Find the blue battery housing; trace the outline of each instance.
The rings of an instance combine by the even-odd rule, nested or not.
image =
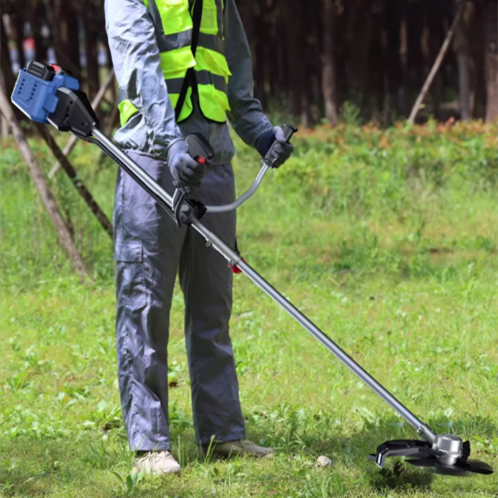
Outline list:
[[[12,101],[27,117],[36,122],[46,124],[48,115],[55,111],[58,101],[56,95],[57,89],[63,86],[71,90],[79,90],[79,83],[77,79],[66,74],[56,74],[52,80],[47,81],[27,72],[25,69],[21,69],[12,95]]]

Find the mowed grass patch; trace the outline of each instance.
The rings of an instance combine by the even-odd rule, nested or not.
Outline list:
[[[415,437],[414,431],[331,355],[242,275],[235,278],[232,330],[243,407],[249,438],[279,451],[273,459],[216,461],[204,458],[194,442],[190,403],[190,387],[183,335],[183,299],[178,289],[174,296],[170,340],[170,416],[174,452],[185,469],[181,476],[154,478],[131,473],[132,461],[121,416],[116,375],[112,246],[61,176],[52,185],[75,229],[77,244],[88,260],[97,282],[81,286],[71,273],[14,148],[2,151],[2,190],[0,216],[2,227],[2,286],[0,322],[0,387],[2,394],[0,413],[0,493],[6,496],[317,497],[340,496],[495,496],[498,482],[494,475],[452,479],[391,461],[382,473],[366,458],[383,440]],[[298,141],[297,156],[285,167],[269,175],[257,197],[239,211],[239,245],[248,261],[437,432],[454,432],[472,441],[473,457],[498,466],[498,437],[496,410],[498,395],[498,260],[498,205],[493,175],[496,156],[488,137],[490,129],[394,129],[387,132],[349,127],[332,132],[321,130]],[[97,167],[98,150],[79,144],[78,169],[106,211],[111,215],[115,167],[109,162]],[[256,155],[240,144],[236,164],[240,192],[247,186],[258,169]],[[335,464],[320,471],[314,466],[319,454],[330,457]],[[34,142],[44,170],[51,166],[42,146]],[[413,163],[419,171],[414,180]]]

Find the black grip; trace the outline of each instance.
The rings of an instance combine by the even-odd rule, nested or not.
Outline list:
[[[287,143],[289,143],[292,136],[299,130],[294,125],[290,124],[284,124],[283,130],[284,138]],[[273,150],[278,143],[275,139],[270,148],[264,158],[271,166],[272,160],[272,154]]]
[[[202,135],[198,133],[194,133],[187,136],[185,140],[187,144],[191,157],[195,159],[198,157],[204,157],[208,162],[213,158],[215,154],[213,149],[208,140]]]
[[[298,131],[297,127],[291,124],[287,124],[287,122],[284,126],[283,131],[286,142],[290,142],[291,139],[295,132],[296,133]]]

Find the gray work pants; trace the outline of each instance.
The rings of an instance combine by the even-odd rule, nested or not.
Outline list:
[[[190,227],[179,228],[151,197],[124,172],[119,170],[116,191],[114,215],[115,237],[115,259],[117,263],[117,344],[118,372],[122,409],[131,450],[170,450],[168,419],[168,379],[167,350],[170,309],[175,281],[178,272],[185,303],[185,336],[191,385],[193,417],[197,443],[208,444],[213,436],[218,442],[245,438],[245,427],[240,405],[235,365],[229,333],[229,323],[232,301],[232,274],[224,258],[212,248],[207,248],[204,239]],[[200,189],[195,192],[195,198],[206,204],[223,204],[232,202],[235,197],[234,177],[231,165],[218,165],[209,167]],[[129,152],[130,156],[172,195],[172,178],[166,163],[144,154]],[[206,215],[202,222],[233,248],[235,242],[236,216],[232,213]]]

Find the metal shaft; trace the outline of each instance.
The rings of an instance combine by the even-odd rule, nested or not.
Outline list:
[[[146,172],[141,168],[125,153],[121,150],[104,134],[98,128],[94,128],[92,133],[99,147],[115,161],[143,188],[165,209],[171,211],[172,203],[172,197]]]
[[[243,260],[241,256],[210,231],[197,219],[193,218],[191,225],[195,230],[205,238],[206,242],[224,256],[231,265],[236,266],[302,326],[320,342],[350,370],[354,373],[409,423],[421,435],[432,444],[437,436],[430,428],[421,421],[335,343],[291,303]],[[165,209],[171,213],[172,207],[172,197],[151,177],[99,130],[95,129],[93,134],[99,146],[131,176]]]
[[[241,260],[238,264],[238,268],[266,293],[282,308],[321,343],[345,365],[350,370],[354,373],[398,413],[424,437],[432,443],[435,437],[435,433],[431,430],[389,392],[322,331],[253,269],[245,261]]]

